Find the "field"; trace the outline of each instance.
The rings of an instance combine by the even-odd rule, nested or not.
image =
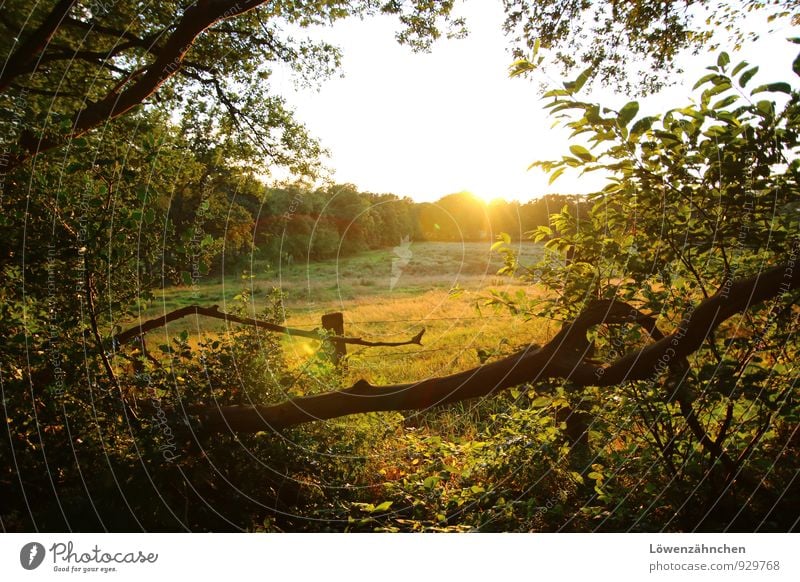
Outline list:
[[[342,311],[345,321],[345,335],[380,341],[396,341],[410,338],[422,328],[426,330],[422,346],[414,345],[386,348],[364,348],[349,345],[348,369],[351,376],[378,383],[413,380],[448,373],[479,364],[481,355],[510,351],[513,347],[542,339],[554,330],[482,304],[492,289],[515,293],[520,290],[529,295],[537,290],[495,273],[502,267],[502,258],[490,250],[490,243],[412,243],[403,250],[388,249],[373,251],[337,260],[272,267],[254,263],[251,275],[200,282],[195,288],[179,287],[166,288],[142,313],[142,320],[191,304],[210,305],[218,304],[223,311],[230,310],[245,289],[250,313],[261,311],[272,288],[281,290],[285,326],[310,330],[319,327],[322,314]],[[172,335],[187,330],[194,344],[204,335],[224,333],[226,323],[218,320],[186,318],[170,324],[167,333]],[[320,342],[298,338],[285,338],[287,356],[294,365],[300,366],[316,352]],[[539,246],[523,242],[518,249],[524,261],[531,262],[538,256]]]

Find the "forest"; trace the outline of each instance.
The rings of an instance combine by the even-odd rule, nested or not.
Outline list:
[[[797,30],[800,6],[795,0],[719,2],[502,0],[511,77],[530,86],[531,100],[571,136],[569,147],[531,165],[554,182],[563,174],[603,175],[605,185],[590,194],[526,192],[524,201],[482,201],[468,192],[441,192],[437,202],[418,202],[399,192],[373,193],[325,179],[325,149],[270,81],[280,66],[311,87],[330,81],[341,67],[340,49],[303,33],[350,19],[394,18],[397,41],[411,53],[437,50],[438,41],[468,34],[456,0],[365,0],[144,2],[83,0],[5,1],[0,11],[0,338],[0,394],[6,426],[0,441],[0,530],[7,532],[565,532],[795,531],[800,523],[800,400],[797,393],[800,317],[800,36],[786,39],[790,65],[775,79],[760,71],[771,55],[719,47],[718,33],[740,48],[759,39],[744,23],[755,16]],[[646,99],[677,76],[676,58],[689,52],[706,67],[688,96],[656,113],[645,108]],[[607,86],[627,97],[621,104],[596,103],[590,93]],[[321,329],[317,316],[342,311],[346,327]],[[340,286],[349,268],[358,283],[346,297]],[[293,177],[277,184],[263,177],[278,167]],[[314,277],[329,295],[309,299]],[[541,73],[561,80],[536,90]]]
[[[208,208],[202,211],[205,236],[210,236],[220,250],[212,251],[211,273],[242,271],[251,261],[267,261],[273,264],[299,261],[311,261],[351,255],[365,250],[391,248],[403,241],[493,242],[500,233],[507,233],[515,242],[526,238],[524,234],[549,223],[550,214],[567,206],[575,210],[588,204],[581,195],[547,194],[524,203],[499,199],[488,204],[467,192],[448,194],[433,202],[415,202],[409,198],[390,194],[363,193],[351,184],[337,184],[318,190],[294,186],[271,189],[256,181],[247,186],[221,183],[208,187],[205,199],[190,195],[188,199],[173,197],[162,203],[171,206],[165,219],[175,239],[191,238],[197,225],[196,219],[201,203]],[[171,266],[176,274],[180,273],[180,261]]]

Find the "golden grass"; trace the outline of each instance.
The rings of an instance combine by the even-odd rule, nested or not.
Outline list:
[[[348,346],[348,374],[354,380],[362,378],[375,383],[389,383],[411,381],[448,374],[480,364],[479,350],[489,354],[507,353],[532,342],[541,343],[556,330],[540,323],[527,322],[522,318],[489,308],[476,309],[483,292],[467,292],[454,296],[443,290],[431,290],[414,297],[363,297],[356,300],[318,306],[317,310],[289,317],[286,325],[308,328],[317,327],[322,314],[335,310],[342,311],[345,319],[345,334],[375,341],[395,341],[408,339],[424,327],[423,346],[412,345],[397,347],[368,347]],[[287,357],[296,365],[302,365],[318,347],[318,341],[287,339]],[[535,289],[527,288],[529,294],[535,293]]]
[[[489,243],[421,243],[411,245],[412,258],[400,268],[394,283],[391,251],[373,251],[345,259],[295,266],[270,275],[257,275],[243,282],[250,293],[248,309],[252,314],[264,309],[271,286],[279,287],[284,296],[283,304],[284,325],[306,329],[320,328],[321,315],[332,312],[343,312],[345,322],[345,335],[376,341],[396,341],[408,339],[425,327],[423,345],[371,348],[348,346],[347,378],[354,381],[363,378],[372,383],[389,383],[413,381],[463,370],[480,364],[479,352],[497,356],[531,343],[542,343],[555,332],[555,327],[541,322],[527,322],[522,318],[481,305],[492,288],[513,294],[520,290],[530,297],[542,293],[538,288],[521,285],[513,279],[495,275],[502,263],[498,255],[489,253]],[[218,304],[222,310],[231,309],[234,296],[242,292],[242,281],[230,278],[223,281],[207,282],[194,290],[183,287],[165,288],[141,318],[147,319],[191,303],[207,305]],[[152,347],[183,331],[188,331],[191,345],[196,346],[205,337],[225,334],[226,322],[204,318],[184,318],[148,335]],[[286,337],[284,341],[288,363],[298,370],[313,358],[320,346],[317,341]],[[539,252],[536,246],[526,244],[521,251],[530,261]]]

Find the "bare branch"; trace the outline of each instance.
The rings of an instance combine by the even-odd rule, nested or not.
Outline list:
[[[373,342],[354,337],[332,336],[326,336],[317,330],[310,331],[291,328],[251,318],[244,318],[234,315],[221,312],[216,305],[209,308],[193,305],[175,310],[160,317],[143,322],[139,325],[114,336],[113,340],[118,345],[122,345],[154,329],[163,327],[170,322],[190,316],[200,315],[230,322],[253,326],[275,332],[297,337],[303,337],[318,340],[328,340],[368,347],[394,347],[408,345],[420,345],[425,330],[423,329],[409,340],[396,342]]]

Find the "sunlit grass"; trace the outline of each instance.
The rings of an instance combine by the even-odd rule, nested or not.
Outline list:
[[[357,300],[335,305],[320,305],[317,311],[288,317],[287,325],[308,328],[316,327],[322,314],[338,307],[345,315],[345,335],[379,341],[398,341],[410,338],[422,328],[426,329],[422,346],[412,345],[397,347],[370,347],[348,346],[347,371],[351,380],[364,379],[373,383],[390,383],[421,380],[428,377],[445,375],[481,364],[480,351],[486,355],[507,353],[532,342],[541,343],[551,331],[547,325],[536,325],[502,311],[476,307],[482,295],[481,291],[467,292],[454,296],[443,290],[431,290],[414,297],[393,298],[387,297],[364,297]],[[306,346],[319,343],[310,340],[288,339],[287,344],[287,357],[297,366],[309,357]],[[538,292],[530,288],[530,294]]]
[[[411,243],[411,256],[407,263],[395,262],[398,257],[391,249],[364,252],[355,256],[324,261],[271,266],[264,262],[254,262],[243,276],[207,277],[194,286],[171,286],[155,290],[153,300],[142,305],[141,318],[145,320],[191,304],[218,305],[225,311],[237,304],[236,298],[244,290],[248,293],[250,315],[262,310],[272,289],[281,290],[286,318],[291,320],[296,315],[318,314],[322,310],[343,311],[345,306],[375,304],[373,311],[362,315],[361,319],[390,319],[378,313],[390,308],[396,315],[392,319],[405,318],[397,309],[416,312],[413,301],[432,290],[449,291],[455,289],[476,293],[491,288],[517,288],[518,284],[511,279],[496,274],[503,262],[499,256],[490,252],[490,243],[425,243]],[[541,250],[538,245],[524,242],[519,248],[524,261],[532,262]],[[177,321],[169,326],[172,333],[198,330],[195,322]],[[201,322],[200,329],[211,331],[224,330],[224,322],[210,320]],[[411,306],[401,307],[401,301],[412,298]]]
[[[444,375],[479,365],[482,359],[497,357],[532,343],[542,343],[556,330],[552,325],[528,322],[507,312],[482,305],[491,288],[513,292],[523,290],[530,298],[542,292],[538,289],[495,274],[502,265],[499,257],[490,253],[488,243],[421,243],[411,245],[412,258],[399,269],[395,265],[396,284],[392,287],[392,250],[366,252],[353,257],[276,269],[243,279],[232,277],[217,281],[207,281],[194,288],[170,287],[159,292],[156,301],[143,312],[142,320],[191,304],[218,305],[225,311],[242,304],[238,297],[246,289],[250,314],[262,311],[274,286],[285,296],[282,303],[285,325],[308,330],[320,328],[322,314],[333,312],[344,313],[345,335],[376,341],[406,341],[424,328],[423,346],[379,347],[348,346],[345,382],[363,379],[376,384],[406,382]],[[190,345],[197,346],[205,337],[220,335],[238,325],[201,317],[182,319],[150,334],[151,344],[162,343],[170,336],[188,330]],[[290,366],[299,371],[316,356],[321,343],[303,338],[284,337],[285,353]],[[522,245],[522,253],[530,262],[539,253],[536,245]]]

